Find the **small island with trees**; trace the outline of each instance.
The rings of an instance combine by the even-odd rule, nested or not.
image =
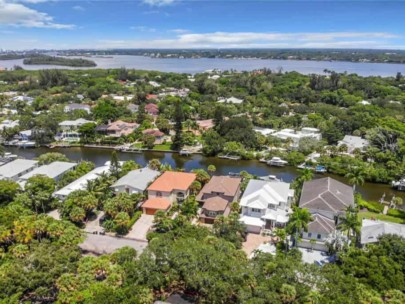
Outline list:
[[[23,62],[26,65],[56,65],[74,67],[93,67],[97,66],[95,62],[90,60],[79,58],[66,58],[53,56],[43,55],[39,55],[35,56],[30,56],[29,58],[25,58]]]

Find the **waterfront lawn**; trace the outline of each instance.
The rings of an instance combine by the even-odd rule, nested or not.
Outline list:
[[[155,145],[153,148],[153,150],[169,151],[171,151],[171,143],[165,143],[167,144],[163,144]]]
[[[403,219],[396,217],[391,216],[368,211],[366,212],[360,212],[358,213],[358,217],[360,221],[363,219],[373,219],[390,222],[394,223],[405,224],[405,219]]]

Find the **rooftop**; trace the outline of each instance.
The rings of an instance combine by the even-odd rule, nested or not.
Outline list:
[[[306,208],[314,210],[322,210],[336,213],[343,211],[348,207],[354,205],[354,201],[353,188],[336,180],[329,177],[304,182],[301,197],[298,205],[302,208]]]
[[[149,199],[142,204],[142,208],[147,208],[161,210],[167,210],[171,205],[170,201],[164,198],[160,198],[156,197],[157,198],[153,198]]]
[[[73,168],[77,165],[76,163],[66,162],[57,161],[50,164],[41,166],[26,174],[20,177],[21,180],[27,180],[31,177],[37,175],[43,175],[47,176],[51,178],[55,178],[69,170]]]
[[[0,179],[5,179],[14,177],[21,173],[31,169],[35,167],[36,166],[38,162],[33,160],[20,159],[16,159],[16,160],[10,162],[0,167]]]
[[[391,234],[401,236],[405,238],[405,225],[381,221],[373,220],[363,219],[362,223],[361,234],[361,244],[373,243],[377,242],[379,237],[387,234]]]
[[[174,190],[181,190],[185,191],[189,188],[196,178],[196,174],[192,173],[166,171],[159,177],[149,186],[147,190],[157,191],[170,192]]]
[[[224,211],[227,207],[229,203],[228,201],[218,196],[214,196],[216,197],[207,198],[209,199],[205,200],[204,205],[201,207],[204,209],[212,211]]]
[[[225,176],[213,176],[209,182],[204,186],[196,198],[198,200],[202,200],[204,195],[205,194],[218,193],[222,194],[226,196],[232,196],[232,197],[236,195],[240,185],[242,179],[240,178]]]
[[[139,169],[131,171],[129,173],[118,180],[111,186],[112,188],[120,186],[129,186],[140,190],[143,191],[147,188],[148,184],[161,174],[159,173],[161,172],[147,168],[141,168],[143,169]]]

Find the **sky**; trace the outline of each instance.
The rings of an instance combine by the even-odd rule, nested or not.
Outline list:
[[[376,49],[405,49],[405,1],[376,1],[314,0],[310,1],[236,0],[102,0],[0,0],[0,49],[12,50],[41,49],[69,49],[80,48],[85,49],[136,48],[353,48]]]

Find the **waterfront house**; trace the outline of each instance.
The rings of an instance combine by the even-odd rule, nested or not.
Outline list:
[[[227,216],[230,212],[230,203],[238,201],[240,194],[240,190],[241,178],[237,177],[223,176],[213,176],[210,181],[206,184],[196,197],[197,201],[203,204],[202,209],[200,216],[200,221],[208,224],[212,224],[217,216],[222,215]]]
[[[354,197],[353,188],[334,179],[328,177],[304,182],[299,204],[299,208],[307,208],[312,215],[313,220],[308,226],[308,232],[302,232],[301,240],[297,245],[301,247],[310,248],[327,251],[326,243],[328,239],[336,230],[337,226],[340,222],[341,217],[345,216],[347,208],[354,206]],[[311,239],[315,241],[315,244],[311,243]]]
[[[164,136],[165,134],[157,129],[147,129],[142,131],[142,134],[147,135],[151,135],[155,137],[155,140],[154,144],[162,144],[164,140]]]
[[[20,177],[29,172],[33,170],[38,166],[38,162],[33,160],[20,159],[16,159],[16,160],[10,162],[0,167],[0,180],[6,180],[17,181]]]
[[[161,173],[158,171],[150,169],[146,167],[146,168],[139,169],[131,171],[129,173],[118,180],[111,186],[115,193],[124,193],[131,194],[142,193],[146,190],[147,186],[157,178]]]
[[[351,154],[357,149],[361,151],[362,152],[366,151],[365,150],[369,145],[369,141],[358,136],[345,135],[343,139],[342,140],[338,142],[338,146],[345,145],[349,148],[348,149],[347,152]]]
[[[96,123],[93,121],[88,120],[81,118],[78,119],[73,121],[69,120],[64,121],[60,123],[59,124],[60,127],[62,131],[62,134],[60,135],[60,139],[64,141],[76,141],[80,140],[80,135],[78,131],[81,126],[88,123]]]
[[[109,164],[104,166],[98,167],[89,172],[83,176],[64,187],[55,192],[54,192],[53,196],[61,200],[63,200],[70,194],[75,191],[80,190],[85,190],[87,186],[89,181],[91,181],[95,180],[101,176],[102,174],[106,174],[110,172],[110,168]]]
[[[91,111],[91,107],[90,106],[85,104],[72,103],[70,104],[69,104],[64,107],[64,111],[65,113],[69,113],[74,111],[77,110],[81,110],[86,111],[89,115]]]
[[[147,188],[148,194],[148,200],[142,205],[143,213],[153,215],[159,210],[167,211],[171,207],[172,203],[177,202],[181,203],[189,196],[190,192],[189,188],[196,178],[196,174],[192,173],[180,172],[166,171],[160,176]]]
[[[300,140],[304,138],[312,138],[316,140],[321,140],[322,136],[319,129],[315,128],[312,128],[306,127],[301,129],[301,131],[296,131],[292,129],[284,129],[277,132],[271,134],[271,136],[274,136],[283,140],[290,140],[291,142],[291,147],[294,148],[298,148]]]
[[[148,103],[145,107],[145,111],[149,114],[155,116],[157,116],[159,114],[159,110],[157,105],[153,103]]]
[[[274,181],[250,180],[240,202],[241,210],[241,214],[240,221],[245,224],[248,232],[255,233],[259,233],[263,230],[270,230],[276,227],[285,227],[291,213],[291,207],[294,197],[294,190],[290,189],[290,184],[284,182]]]
[[[18,135],[18,138],[23,141],[28,141],[32,140],[32,130],[23,130],[25,131],[20,131]]]
[[[361,237],[360,242],[362,246],[372,243],[376,243],[381,236],[390,234],[391,235],[396,235],[405,238],[405,225],[401,224],[387,222],[376,220],[363,219],[362,222],[361,233]]]
[[[101,125],[96,127],[96,132],[103,134],[107,136],[116,137],[126,136],[134,132],[139,126],[137,123],[128,123],[121,120],[120,120],[113,122],[106,125]]]
[[[57,161],[56,161],[49,164],[38,167],[31,171],[23,175],[19,178],[19,183],[23,188],[28,179],[34,176],[39,175],[43,175],[53,179],[58,182],[63,176],[67,172],[72,170],[76,167],[76,163]]]

